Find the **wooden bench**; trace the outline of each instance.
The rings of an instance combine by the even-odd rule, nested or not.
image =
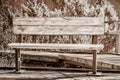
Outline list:
[[[97,62],[97,52],[101,51],[104,47],[104,45],[102,44],[97,44],[97,36],[99,35],[103,35],[105,34],[104,25],[104,18],[102,17],[61,17],[43,18],[21,18],[17,17],[19,18],[13,18],[13,30],[14,34],[16,34],[18,38],[16,43],[12,43],[8,44],[9,47],[15,50],[15,60],[16,72],[19,72],[20,70],[20,60],[21,56],[20,51],[22,49],[62,49],[60,50],[64,49],[81,50],[92,50],[93,54],[93,74],[96,74],[97,72],[97,66],[96,68]],[[32,36],[39,35],[87,35],[92,36],[92,44],[80,44],[62,43],[23,43],[21,40],[21,35],[34,35]]]

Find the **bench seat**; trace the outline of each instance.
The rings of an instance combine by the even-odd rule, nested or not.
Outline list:
[[[100,44],[68,44],[60,43],[62,44],[54,43],[12,43],[8,45],[10,48],[21,49],[75,49],[79,50],[77,49],[84,50],[95,50],[99,51],[103,49],[104,47],[104,45]]]

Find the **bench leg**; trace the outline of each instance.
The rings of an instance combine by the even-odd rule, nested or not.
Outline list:
[[[20,49],[15,49],[15,69],[16,73],[20,73],[21,60]]]
[[[97,72],[97,51],[93,51],[93,74],[96,74]]]

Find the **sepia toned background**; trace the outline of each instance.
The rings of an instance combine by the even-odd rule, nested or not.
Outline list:
[[[1,35],[0,42],[0,49],[3,50],[9,49],[7,45],[8,43],[15,42],[16,38],[14,34],[12,32],[12,17],[54,17],[58,16],[62,17],[67,16],[74,16],[78,17],[85,16],[89,17],[90,16],[99,16],[99,9],[98,9],[95,7],[99,5],[102,7],[106,6],[105,11],[105,16],[107,16],[107,21],[108,26],[106,30],[109,31],[116,30],[117,28],[115,21],[117,21],[119,18],[120,14],[120,8],[119,10],[120,4],[119,6],[120,2],[119,0],[109,0],[105,1],[99,0],[80,0],[84,2],[82,2],[78,4],[77,1],[79,0],[73,0],[75,1],[69,0],[1,0],[0,3],[0,24],[0,37]],[[41,43],[48,42],[52,42],[75,43],[88,43],[92,40],[91,39],[89,36],[85,36],[77,35],[75,36],[39,36],[38,39],[39,39],[38,42],[43,42]],[[100,36],[98,43],[103,43],[105,46],[104,50],[100,52],[110,53],[113,52],[114,54],[116,47],[116,36],[107,35],[105,36]],[[25,39],[23,35],[23,42],[30,42],[32,38],[32,36],[28,36]],[[90,11],[88,10],[93,9]]]
[[[112,31],[116,31],[116,30],[120,29],[118,23],[120,15],[120,1],[118,0],[0,0],[0,51],[3,51],[1,52],[0,53],[0,66],[4,67],[9,66],[14,66],[14,54],[7,54],[7,50],[11,50],[8,46],[7,47],[8,43],[16,42],[16,36],[12,31],[12,18],[15,17],[67,17],[65,16],[70,17],[93,17],[100,16],[99,14],[101,13],[100,8],[104,8],[105,15],[106,27],[106,32],[109,33]],[[91,43],[91,36],[87,36],[77,35],[73,36],[69,35],[70,36],[37,36],[37,38],[36,42],[41,43],[87,43]],[[105,45],[105,48],[100,52],[103,53],[112,54],[112,53],[116,54],[117,45],[118,45],[116,41],[117,41],[117,36],[113,35],[106,34],[105,36],[99,36],[98,41],[98,43],[101,43]],[[25,35],[23,35],[23,42],[32,42],[33,40],[33,36]],[[67,51],[61,50],[48,50],[50,51],[65,52]],[[81,52],[78,50],[69,50],[67,52]],[[46,63],[36,62],[38,63],[37,64],[41,64],[43,66],[45,65],[46,67]],[[89,53],[91,51],[86,51],[86,53]],[[82,1],[80,2],[78,4],[78,1]],[[31,63],[33,62],[29,62]],[[36,64],[35,62],[32,63],[35,63]]]

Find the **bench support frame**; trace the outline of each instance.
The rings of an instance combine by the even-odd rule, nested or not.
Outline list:
[[[20,49],[15,49],[15,69],[16,73],[20,73],[21,65],[21,58]]]
[[[93,52],[93,74],[96,74],[97,72],[97,51],[95,49]],[[95,36],[92,36],[92,42],[93,44],[97,44],[97,35],[93,35]]]

